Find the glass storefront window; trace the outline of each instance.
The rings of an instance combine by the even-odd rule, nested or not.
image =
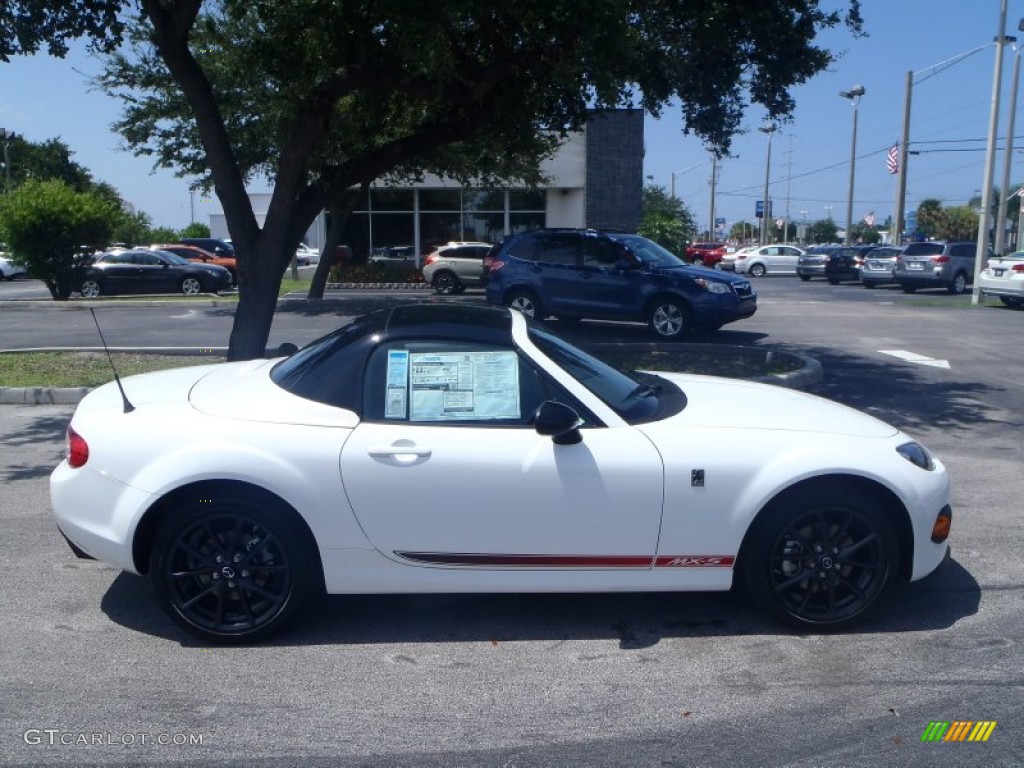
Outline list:
[[[509,207],[511,211],[544,211],[546,208],[546,192],[542,190],[514,189],[509,191]]]
[[[471,241],[494,243],[503,239],[504,231],[504,212],[495,212],[493,213],[468,213],[464,215],[463,222],[464,240]]]
[[[401,211],[412,212],[414,208],[414,193],[412,189],[375,188],[370,191],[371,202],[373,211]]]
[[[511,233],[516,233],[528,231],[545,227],[546,223],[546,216],[544,212],[516,212],[514,211],[510,213],[510,229]]]
[[[420,227],[421,251],[425,252],[434,246],[452,241],[463,240],[461,215],[457,213],[420,212]]]
[[[419,194],[419,211],[461,211],[461,189],[420,189]]]
[[[463,212],[503,212],[505,208],[505,190],[492,190],[464,189],[463,194]]]

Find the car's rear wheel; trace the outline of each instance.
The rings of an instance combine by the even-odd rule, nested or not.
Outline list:
[[[1024,298],[1017,297],[999,296],[1000,300],[1005,306],[1017,309],[1018,308],[1024,307]]]
[[[806,629],[841,629],[857,621],[874,605],[899,570],[899,547],[894,526],[876,502],[854,487],[821,485],[785,495],[764,510],[748,534],[739,564],[748,589],[756,602],[774,616],[791,625]]]
[[[703,258],[698,256],[699,257],[695,257],[692,263],[695,266],[702,267],[704,266],[704,262]]]
[[[650,307],[648,313],[648,325],[655,335],[664,339],[677,339],[689,330],[691,325],[691,318],[689,308],[680,301],[675,299],[658,299]]]
[[[542,306],[539,300],[533,292],[525,290],[515,290],[507,295],[505,302],[506,306],[516,310],[528,317],[540,320],[544,318]]]
[[[434,288],[437,293],[443,295],[451,295],[459,292],[462,287],[460,282],[454,273],[447,271],[443,271],[435,274],[432,283]]]
[[[828,280],[829,284],[834,286],[839,284],[840,280],[836,278],[829,278]]]
[[[282,629],[314,590],[314,554],[286,513],[260,501],[243,497],[229,500],[198,500],[185,509],[175,510],[165,518],[157,533],[150,560],[150,575],[160,607],[182,628],[203,639],[226,644],[253,642]]]
[[[808,282],[811,279],[809,275],[800,275],[800,280],[804,282]]]
[[[908,285],[902,285],[901,288],[904,293],[910,294],[915,293],[917,287]]]
[[[186,277],[181,282],[179,287],[182,294],[187,295],[197,295],[203,292],[203,286],[201,281],[195,277]]]
[[[967,289],[967,276],[962,272],[958,272],[954,277],[951,283],[947,287],[948,293],[955,295],[961,295],[965,293]]]
[[[878,283],[873,281],[863,281],[863,284],[866,289],[873,289],[877,287]]]
[[[101,295],[102,289],[98,280],[90,279],[92,278],[84,280],[80,288],[80,292],[83,298],[95,298]]]
[[[763,277],[766,273],[766,267],[762,264],[753,264],[749,269],[750,274],[755,277]]]

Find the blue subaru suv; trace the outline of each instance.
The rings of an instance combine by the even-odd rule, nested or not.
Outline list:
[[[756,293],[748,279],[719,271],[688,265],[659,245],[639,235],[592,230],[566,229],[543,229],[510,236],[494,247],[484,262],[487,302],[512,307],[540,321],[551,314],[566,321],[587,318],[646,322],[656,337],[674,340],[689,331],[714,331],[729,323],[752,316],[757,308]]]

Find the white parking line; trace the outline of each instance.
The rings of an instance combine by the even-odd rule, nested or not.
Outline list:
[[[951,367],[948,361],[936,359],[905,350],[879,350],[880,353],[898,358],[907,362],[932,367],[950,369]]]

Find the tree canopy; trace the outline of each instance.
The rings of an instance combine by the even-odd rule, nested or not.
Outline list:
[[[650,184],[643,189],[643,210],[638,233],[656,242],[677,255],[682,256],[689,241],[693,238],[696,228],[692,214],[681,200],[672,196],[662,187]]]
[[[845,23],[857,34],[860,30],[859,0],[847,0],[844,11],[825,10],[817,0],[596,0],[585,7],[566,0],[458,0],[428,5],[391,0],[370,4],[340,0],[206,0],[139,0],[140,18],[132,25],[131,47],[113,59],[102,78],[103,87],[125,100],[125,116],[118,128],[133,150],[185,175],[201,177],[217,191],[239,259],[240,300],[229,344],[230,359],[261,356],[268,337],[283,267],[314,217],[351,187],[394,174],[411,177],[428,170],[483,176],[498,175],[506,158],[519,157],[524,175],[556,138],[583,126],[589,108],[640,106],[657,115],[667,103],[681,103],[684,132],[693,133],[724,153],[750,104],[760,104],[770,119],[784,120],[795,106],[788,90],[829,66],[834,54],[814,42],[820,30]],[[42,35],[60,21],[60,6],[70,7],[66,34],[95,34],[104,46],[120,30],[105,15],[111,4],[51,3],[16,3],[14,8],[43,8],[30,18]],[[246,194],[246,182],[257,173],[273,182],[272,202],[260,227]],[[31,50],[31,41],[20,37],[13,51]]]

